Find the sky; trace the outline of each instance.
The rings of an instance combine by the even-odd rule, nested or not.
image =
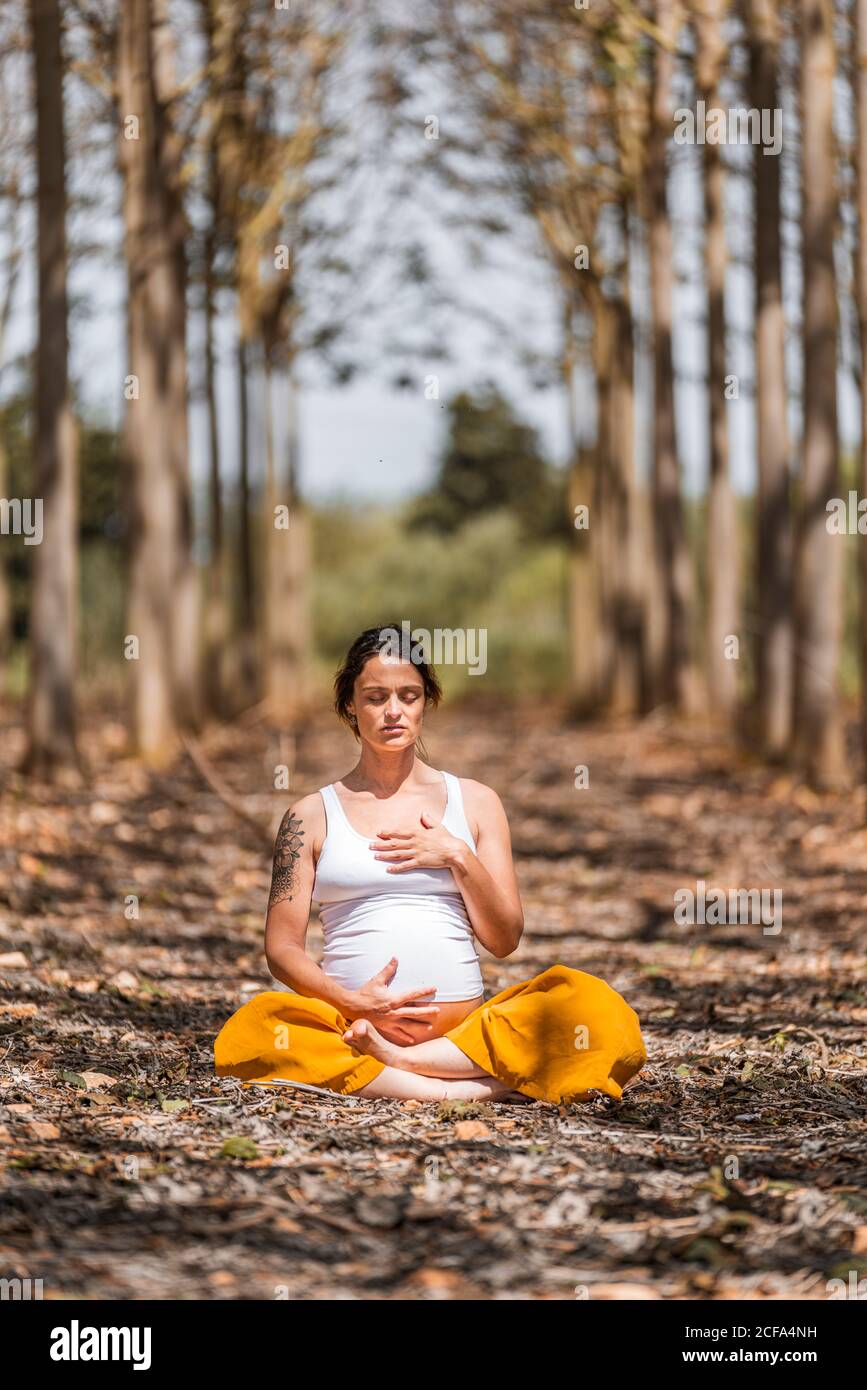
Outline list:
[[[375,316],[364,325],[366,370],[345,387],[331,386],[313,362],[300,361],[298,399],[301,486],[310,501],[394,502],[426,487],[433,480],[451,395],[489,380],[506,393],[518,413],[538,428],[548,456],[562,466],[568,457],[566,400],[559,384],[539,390],[517,360],[522,348],[542,356],[557,352],[559,312],[553,279],[531,227],[514,208],[502,209],[514,232],[488,251],[483,264],[471,264],[458,237],[424,207],[421,191],[410,181],[400,213],[408,236],[421,237],[438,279],[459,309],[432,313],[448,360],[400,362],[379,348],[388,335]],[[72,170],[72,185],[98,194],[89,208],[72,219],[75,238],[86,237],[93,250],[73,267],[69,283],[73,307],[71,367],[82,408],[89,419],[120,423],[125,362],[125,275],[120,258],[119,188],[110,166],[100,184],[91,164]],[[701,377],[705,355],[701,277],[702,216],[699,150],[685,147],[677,151],[670,184],[675,266],[674,341],[678,436],[685,491],[702,491],[707,473],[707,393]],[[729,370],[741,380],[740,398],[728,402],[731,472],[736,491],[750,492],[755,478],[754,406],[749,387],[752,370],[751,320],[753,285],[748,263],[751,252],[749,180],[733,173],[727,183],[727,222],[732,262],[728,269]],[[226,304],[218,332],[218,398],[225,472],[230,481],[237,466],[237,416],[231,304]],[[190,314],[191,449],[194,484],[203,484],[207,469],[207,425],[203,404],[194,391],[201,379],[201,318]],[[34,258],[28,255],[17,293],[6,356],[31,347],[36,329]],[[636,440],[639,473],[647,475],[651,431],[649,359],[639,351],[635,372],[639,393]],[[849,375],[840,373],[841,441],[852,446],[857,438],[857,400]],[[784,122],[783,141],[790,216],[797,216],[796,126]],[[647,264],[636,254],[632,268],[633,303],[640,320],[648,319]],[[289,405],[283,382],[276,382],[273,399],[276,445],[284,448]],[[796,255],[787,255],[787,308],[794,327],[799,309],[800,287]],[[592,386],[585,377],[578,385],[578,415],[585,438],[593,431]],[[264,399],[261,382],[252,382],[253,431],[261,431]],[[789,332],[789,371],[795,386],[799,369],[796,335]],[[501,326],[493,332],[474,309],[494,310]],[[426,376],[437,374],[439,399],[426,399]],[[746,150],[726,152],[733,165],[746,168]],[[389,384],[404,369],[409,387],[398,391]],[[441,121],[440,141],[449,141],[449,122]],[[357,275],[377,273],[360,264]],[[430,158],[442,148],[431,142]]]

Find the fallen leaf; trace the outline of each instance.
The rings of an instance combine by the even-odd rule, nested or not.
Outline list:
[[[128,970],[121,970],[109,980],[109,983],[122,992],[128,992],[137,991],[139,984],[137,977]]]
[[[118,1078],[106,1074],[93,1071],[85,1071],[79,1074],[83,1080],[88,1091],[112,1086],[117,1083]]]
[[[30,969],[31,963],[27,957],[20,951],[14,951],[0,954],[0,969],[14,970],[17,969]]]
[[[466,1140],[492,1138],[490,1129],[483,1122],[476,1120],[463,1120],[457,1122],[454,1127],[454,1133],[457,1138]]]
[[[27,1125],[28,1131],[34,1138],[44,1140],[54,1140],[60,1138],[60,1130],[54,1123],[45,1121],[35,1120],[30,1120]]]

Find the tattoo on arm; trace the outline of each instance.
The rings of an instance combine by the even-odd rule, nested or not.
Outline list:
[[[273,865],[272,880],[268,908],[287,898],[291,900],[297,883],[297,865],[303,845],[304,834],[301,820],[289,810],[284,816],[277,834]]]

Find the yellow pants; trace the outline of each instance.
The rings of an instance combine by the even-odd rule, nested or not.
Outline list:
[[[637,1015],[620,994],[599,978],[558,963],[523,983],[513,985],[482,1004],[445,1036],[478,1066],[530,1098],[555,1103],[587,1099],[592,1089],[620,1099],[624,1084],[640,1070],[648,1058]],[[268,991],[252,998],[231,1016],[214,1041],[216,1074],[254,1082],[285,1078],[348,1094],[363,1088],[381,1072],[385,1063],[356,1051],[341,1038],[350,1023],[335,1007],[318,999],[280,991]]]

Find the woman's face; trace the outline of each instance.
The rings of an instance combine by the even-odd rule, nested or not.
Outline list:
[[[376,655],[368,659],[354,684],[352,701],[348,710],[356,715],[359,736],[378,749],[403,749],[414,744],[421,732],[425,704],[424,685],[418,669],[411,663],[402,661],[397,657]]]

